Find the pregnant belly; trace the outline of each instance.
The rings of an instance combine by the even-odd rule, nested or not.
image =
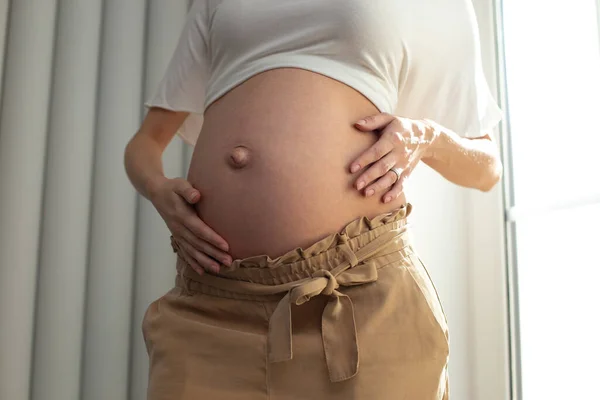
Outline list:
[[[361,132],[353,128],[353,122],[364,116],[378,113],[377,109],[360,94],[347,86],[321,75],[302,70],[285,68],[273,70],[257,75],[231,91],[207,109],[203,128],[195,148],[187,179],[204,195],[196,208],[200,217],[228,241],[233,258],[241,258],[261,254],[276,257],[297,247],[306,247],[328,234],[339,231],[347,223],[361,216],[371,217],[393,209],[405,203],[402,197],[386,204],[381,201],[381,194],[366,198],[352,186],[358,175],[349,173],[349,165],[353,159],[377,140],[376,134]]]

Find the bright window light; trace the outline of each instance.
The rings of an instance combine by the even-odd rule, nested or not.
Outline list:
[[[600,399],[599,381],[600,377],[600,51],[597,0],[503,0],[502,5],[508,110],[510,129],[514,203],[510,205],[509,214],[515,216],[516,247],[515,252],[517,261],[520,358],[522,400]]]
[[[514,173],[516,202],[518,206],[535,206],[541,202],[559,202],[600,193],[600,52],[596,0],[503,0],[505,50]]]

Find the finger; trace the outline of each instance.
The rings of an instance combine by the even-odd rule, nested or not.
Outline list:
[[[226,252],[229,251],[229,247],[228,243],[205,223],[199,218],[194,214],[194,216],[187,217],[183,219],[183,223],[185,227],[191,231],[194,235],[203,240],[212,244],[213,245]]]
[[[177,252],[180,257],[195,271],[200,275],[204,274],[205,272],[204,268],[203,268],[198,264],[196,260],[195,260],[184,250],[183,246],[179,245],[178,247],[179,247]]]
[[[178,242],[184,249],[197,263],[201,268],[209,270],[215,273],[218,273],[220,269],[220,266],[218,262],[207,255],[201,252],[196,249],[188,242],[182,238],[177,238]]]
[[[365,194],[367,197],[371,196],[376,193],[382,192],[387,189],[393,186],[399,179],[397,174],[393,171],[389,171],[378,179],[372,184],[368,186],[365,190]]]
[[[394,146],[387,138],[381,137],[377,142],[356,158],[351,167],[351,172],[353,173],[364,167],[369,165],[383,158],[394,149]],[[358,182],[361,182],[360,178],[357,182],[357,189],[359,190],[363,188],[369,182],[363,182],[363,186],[359,188]]]
[[[361,174],[357,180],[356,186],[358,190],[362,189],[386,174],[396,165],[397,161],[397,156],[394,152],[390,152],[385,156],[381,159],[372,165],[362,174]],[[370,196],[375,192],[371,187],[365,191],[365,195]]]
[[[185,199],[188,203],[192,204],[197,203],[201,196],[200,192],[191,185],[187,180],[178,178],[174,180],[175,182],[174,191],[179,195]]]
[[[391,122],[383,129],[377,142],[366,151],[359,156],[351,165],[350,172],[353,173],[365,166],[381,158],[384,150],[390,151],[392,149],[400,152],[403,157],[408,157],[412,151],[412,147],[409,147],[407,143],[411,141],[413,137],[411,130],[410,120],[394,117]]]
[[[181,230],[180,235],[190,244],[197,250],[208,255],[214,259],[219,261],[228,266],[230,266],[232,261],[232,257],[228,254],[218,249],[214,246],[200,239],[194,235],[191,231],[184,227]]]
[[[410,175],[415,165],[411,165],[402,171],[397,181],[393,184],[391,188],[388,192],[384,194],[383,199],[383,203],[388,203],[394,200],[399,197],[402,192],[403,192],[405,187],[405,183],[407,179]]]
[[[382,113],[374,115],[368,116],[360,120],[355,123],[355,127],[363,131],[370,131],[383,128],[389,124],[397,118],[396,116],[386,113]]]

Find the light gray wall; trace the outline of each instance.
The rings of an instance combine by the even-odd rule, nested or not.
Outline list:
[[[147,364],[140,329],[142,313],[148,303],[172,284],[174,259],[165,228],[152,208],[135,194],[124,173],[122,161],[124,145],[138,127],[142,116],[142,100],[149,89],[156,85],[174,48],[187,9],[188,1],[134,0],[125,2],[114,0],[83,2],[75,0],[44,1],[22,0],[1,3],[0,38],[7,38],[3,53],[4,71],[0,131],[0,399],[44,399],[92,399],[143,399]],[[168,174],[181,176],[190,154],[180,141],[174,141],[165,154],[165,167]]]

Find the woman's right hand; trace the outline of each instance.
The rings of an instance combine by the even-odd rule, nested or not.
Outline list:
[[[231,265],[232,257],[227,253],[229,249],[228,243],[201,220],[193,206],[200,200],[201,194],[187,180],[180,178],[171,179],[163,178],[152,187],[149,198],[171,232],[178,248],[177,252],[197,273],[202,274],[206,270],[218,273],[220,264]]]

